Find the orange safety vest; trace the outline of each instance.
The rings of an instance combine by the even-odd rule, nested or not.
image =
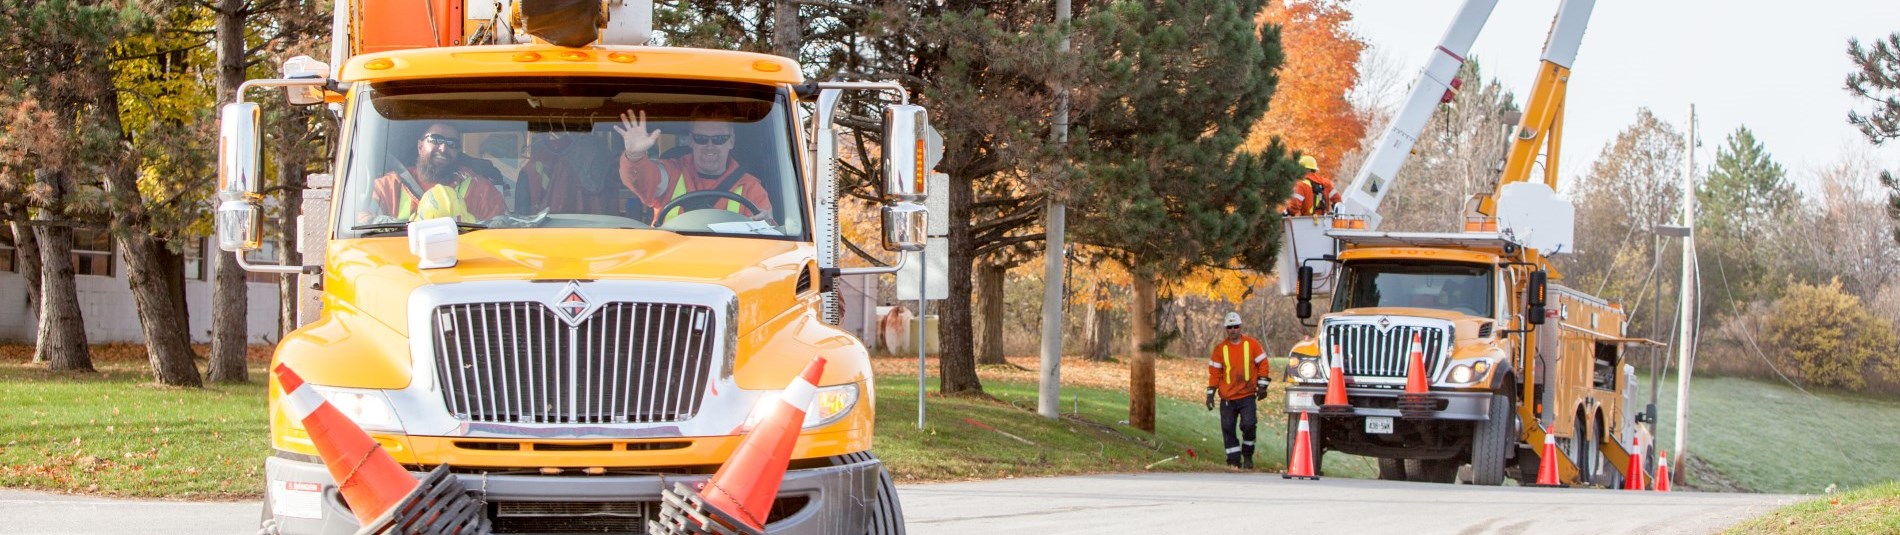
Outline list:
[[[1219,346],[1220,357],[1218,363],[1210,359],[1209,365],[1211,369],[1209,386],[1217,388],[1222,399],[1235,399],[1252,396],[1256,390],[1254,382],[1256,375],[1255,367],[1259,362],[1254,359],[1252,345],[1258,342],[1244,335],[1239,342],[1239,359],[1235,359],[1234,344],[1222,342]],[[1266,357],[1261,354],[1261,362]]]

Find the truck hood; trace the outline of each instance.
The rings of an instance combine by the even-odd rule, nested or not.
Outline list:
[[[458,241],[458,264],[449,268],[419,269],[404,237],[365,238],[330,242],[324,281],[334,299],[349,302],[401,334],[407,335],[406,307],[411,293],[418,287],[471,281],[633,279],[718,284],[733,290],[742,304],[736,322],[743,333],[796,304],[794,281],[810,256],[810,244],[800,241],[679,235],[667,231],[610,229],[490,229],[461,234]]]
[[[1480,327],[1485,324],[1495,322],[1491,317],[1473,316],[1453,311],[1424,308],[1400,307],[1373,307],[1350,309],[1336,313],[1328,314],[1326,318],[1356,318],[1386,316],[1414,317],[1436,319],[1451,322],[1454,327],[1454,340],[1470,340],[1479,338]]]

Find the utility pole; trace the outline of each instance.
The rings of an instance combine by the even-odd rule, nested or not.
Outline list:
[[[1691,103],[1687,130],[1686,167],[1683,177],[1684,199],[1682,213],[1683,225],[1690,230],[1683,239],[1679,302],[1681,320],[1678,333],[1678,368],[1677,419],[1675,430],[1676,459],[1679,467],[1688,460],[1689,452],[1686,442],[1689,410],[1689,394],[1694,361],[1695,291],[1695,239],[1694,235],[1696,208],[1694,151],[1697,146],[1695,109]]]
[[[1066,211],[1066,205],[1061,199],[1061,185],[1057,183],[1050,188],[1046,210],[1044,294],[1043,293],[1038,412],[1042,417],[1054,419],[1060,417],[1060,362],[1063,350],[1062,338]],[[1069,118],[1069,95],[1065,85],[1058,83],[1055,88],[1057,98],[1053,116],[1052,135],[1054,143],[1059,146],[1066,144]],[[1066,27],[1071,19],[1070,0],[1057,0],[1055,22],[1065,32],[1058,51],[1067,55],[1071,43]]]

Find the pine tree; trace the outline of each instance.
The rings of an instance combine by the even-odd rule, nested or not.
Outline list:
[[[1770,242],[1764,239],[1791,223],[1790,210],[1799,207],[1800,195],[1787,179],[1785,169],[1777,163],[1747,127],[1743,126],[1728,136],[1726,144],[1717,150],[1714,164],[1697,189],[1699,239],[1707,240],[1698,245],[1698,250],[1710,258],[1701,263],[1705,280],[1727,282],[1722,297],[1733,294],[1735,300],[1728,302],[1716,301],[1719,311],[1759,298],[1777,296],[1776,284],[1761,258]]]
[[[1243,268],[1268,272],[1278,248],[1278,209],[1302,171],[1279,142],[1270,143],[1259,154],[1238,151],[1254,121],[1266,111],[1277,82],[1275,71],[1283,62],[1278,26],[1257,31],[1250,22],[1262,1],[1197,0],[1174,2],[1120,2],[1095,11],[1077,26],[1107,53],[1094,57],[1088,75],[1100,102],[1077,121],[1086,131],[1078,157],[1078,177],[1087,181],[1088,196],[1070,230],[1078,242],[1110,248],[1134,273],[1133,320],[1134,357],[1131,367],[1130,425],[1146,431],[1154,430],[1154,357],[1159,351],[1153,319],[1156,294],[1165,282],[1204,268]]]
[[[1900,137],[1900,32],[1895,32],[1882,41],[1875,41],[1871,46],[1863,48],[1858,39],[1850,39],[1848,53],[1856,68],[1846,79],[1846,88],[1857,97],[1872,101],[1873,109],[1864,115],[1858,112],[1849,112],[1848,121],[1860,129],[1867,138],[1877,145]],[[1900,244],[1900,178],[1888,171],[1880,175],[1881,184],[1888,189],[1887,210],[1894,223],[1893,239]]]

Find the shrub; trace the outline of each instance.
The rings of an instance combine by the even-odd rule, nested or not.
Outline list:
[[[1797,374],[1809,383],[1858,390],[1866,388],[1868,376],[1880,376],[1891,380],[1900,375],[1900,355],[1895,355],[1896,334],[1890,323],[1872,314],[1859,298],[1844,292],[1838,279],[1824,285],[1792,283],[1774,306],[1774,310],[1765,327],[1763,340],[1779,361],[1791,365]]]

